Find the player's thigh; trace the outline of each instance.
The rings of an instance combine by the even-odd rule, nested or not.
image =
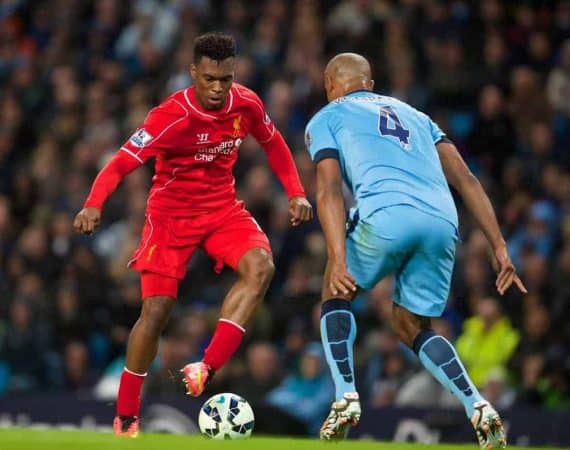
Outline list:
[[[219,272],[225,264],[234,270],[237,270],[240,259],[250,250],[256,248],[260,248],[266,250],[271,256],[271,247],[267,236],[263,231],[250,213],[244,209],[240,209],[227,215],[218,227],[208,235],[202,245],[207,254],[215,261],[215,270]]]
[[[140,243],[128,266],[142,273],[148,272],[166,276],[171,278],[182,279],[186,272],[186,268],[193,253],[203,238],[204,231],[195,225],[192,219],[175,218],[164,216],[158,216],[147,214]]]
[[[406,262],[396,273],[396,285],[394,301],[399,305],[418,316],[439,317],[443,313],[448,298],[455,257],[456,241],[456,231],[452,225],[438,218],[431,220],[427,215],[426,220],[426,231],[418,239],[417,250],[410,255]]]
[[[405,249],[399,248],[399,243],[385,227],[383,229],[377,225],[373,225],[367,222],[359,221],[351,232],[349,232],[346,241],[346,253],[347,267],[349,272],[355,279],[358,286],[364,289],[370,289],[376,285],[380,280],[392,272],[394,272],[399,265]]]

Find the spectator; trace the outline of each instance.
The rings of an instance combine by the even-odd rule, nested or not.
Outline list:
[[[19,393],[40,390],[44,382],[46,367],[44,357],[50,346],[50,337],[48,323],[38,318],[34,318],[32,309],[26,301],[21,299],[14,299],[10,305],[9,318],[3,338],[0,343],[0,359],[5,382],[4,391]]]
[[[520,337],[518,332],[513,328],[508,318],[504,316],[497,300],[493,298],[486,298],[479,301],[477,307],[477,316],[467,319],[464,323],[463,332],[457,339],[456,346],[458,353],[470,374],[474,384],[479,387],[484,386],[490,373],[494,369],[505,369],[508,360],[515,349]]]
[[[298,373],[291,375],[284,379],[281,385],[269,393],[267,399],[270,404],[306,423],[311,434],[315,434],[318,430],[329,406],[334,393],[332,382],[324,364],[324,355],[321,344],[314,342],[307,345],[301,357]]]
[[[507,405],[513,388],[519,404],[559,408],[568,403],[565,362],[570,335],[568,315],[570,264],[570,157],[568,1],[549,8],[539,2],[393,1],[342,0],[333,2],[268,0],[258,1],[101,0],[94,2],[64,1],[49,9],[47,2],[17,2],[18,8],[4,8],[0,29],[0,291],[5,301],[0,304],[0,390],[81,390],[82,396],[94,373],[105,373],[95,391],[99,397],[114,400],[130,323],[140,307],[138,282],[126,265],[139,240],[151,170],[148,166],[131,173],[107,204],[99,232],[91,239],[71,234],[70,217],[81,207],[93,176],[145,118],[149,110],[171,92],[189,86],[193,37],[215,26],[236,35],[239,52],[236,80],[258,90],[293,151],[307,195],[313,199],[316,185],[314,166],[303,146],[305,123],[325,102],[321,74],[330,55],[343,51],[358,51],[371,58],[378,92],[396,96],[429,113],[455,142],[487,189],[530,295],[521,298],[509,292],[502,298],[503,316],[484,299],[496,291],[486,243],[462,205],[458,204],[464,245],[458,247],[458,259],[445,321],[467,346],[481,380],[488,395]],[[296,373],[306,343],[318,339],[318,307],[326,250],[317,222],[298,230],[289,228],[286,197],[264,169],[264,155],[254,141],[243,142],[235,169],[236,188],[271,240],[277,271],[267,301],[245,336],[252,344],[261,340],[278,349],[280,374],[305,386],[311,383]],[[362,397],[382,403],[411,404],[413,398],[447,407],[445,395],[430,388],[431,380],[416,372],[413,358],[394,343],[388,324],[393,286],[388,279],[371,291],[360,294],[353,304],[360,326],[355,351]],[[231,279],[227,273],[215,278],[208,260],[197,252],[189,267],[191,283],[182,282],[180,306],[172,321],[154,373],[156,392],[175,392],[168,373],[184,352],[199,359],[212,324],[210,320]],[[265,359],[244,352],[225,373],[216,374],[214,389],[227,389],[234,378],[250,372],[263,379],[267,374],[251,361]],[[500,362],[478,357],[471,343],[485,344],[494,333],[506,333],[508,345],[499,345]],[[77,377],[66,385],[62,373],[67,347]],[[17,352],[23,352],[46,355],[32,363]],[[434,397],[412,393],[423,385]],[[512,343],[510,365],[505,351]]]
[[[261,403],[268,393],[278,386],[282,376],[282,371],[278,353],[276,348],[269,342],[260,341],[251,343],[246,350],[246,369],[243,375],[231,382],[231,391],[238,394],[254,404]]]

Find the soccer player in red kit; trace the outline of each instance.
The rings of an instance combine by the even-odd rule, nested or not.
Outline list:
[[[223,301],[220,319],[202,361],[186,365],[182,370],[188,394],[194,396],[200,395],[215,371],[223,366],[240,345],[247,321],[264,297],[274,271],[269,240],[255,220],[236,197],[235,182],[232,171],[240,145],[248,134],[252,134],[266,152],[270,166],[282,184],[288,196],[291,224],[295,226],[312,219],[312,209],[306,198],[289,148],[265,111],[263,104],[255,93],[233,81],[235,62],[235,42],[231,36],[216,33],[202,35],[194,42],[194,63],[190,66],[194,86],[174,93],[149,113],[144,122],[98,174],[83,208],[76,216],[74,226],[79,233],[90,234],[98,227],[104,202],[126,175],[142,165],[151,157],[155,157],[155,173],[148,198],[145,222],[140,243],[128,265],[141,273],[142,303],[141,315],[131,331],[127,346],[126,363],[120,382],[114,430],[117,435],[135,436],[138,432],[141,389],[145,375],[156,353],[160,335],[176,302],[178,285],[185,275],[187,265],[196,248],[201,247],[216,263],[217,271],[227,264],[240,276]]]

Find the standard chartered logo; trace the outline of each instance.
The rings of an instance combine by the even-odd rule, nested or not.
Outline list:
[[[195,160],[199,161],[203,161],[210,162],[217,158],[219,154],[225,155],[229,155],[242,144],[243,140],[240,138],[235,138],[237,139],[226,140],[215,146],[204,148],[198,149],[195,155]]]

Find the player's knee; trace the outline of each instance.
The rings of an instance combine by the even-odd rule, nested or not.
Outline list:
[[[166,325],[173,307],[175,304],[175,299],[165,296],[157,296],[155,297],[149,297],[144,300],[141,315],[142,320],[151,333],[156,334],[160,334]]]
[[[242,276],[253,288],[265,291],[269,285],[275,271],[275,268],[271,254],[264,250],[248,252],[247,259],[244,265],[244,269],[242,271]]]

